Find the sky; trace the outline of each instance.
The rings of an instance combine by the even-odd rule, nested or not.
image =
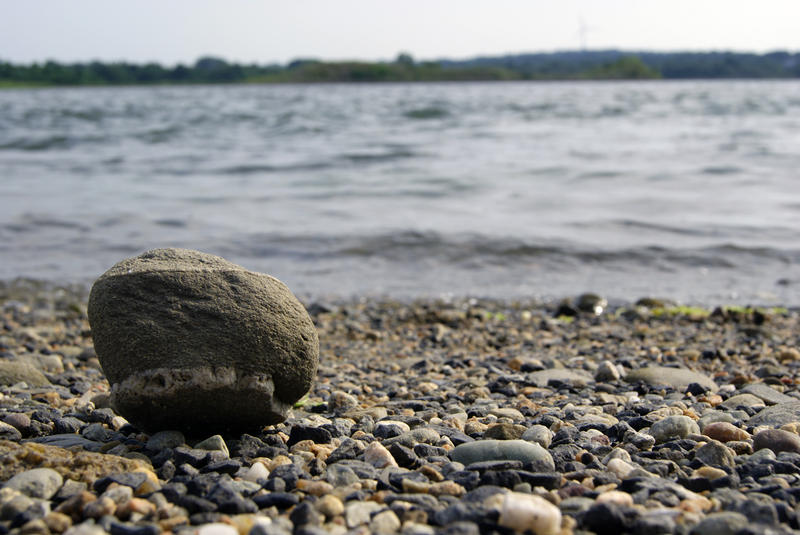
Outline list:
[[[285,63],[297,58],[391,60],[404,51],[421,60],[581,49],[609,49],[661,51],[720,50],[759,52],[778,50],[800,51],[800,0],[481,0],[290,0],[139,0],[128,2],[105,0],[0,0],[0,60],[22,63],[51,59],[64,62],[96,60],[142,62],[154,61],[167,65],[194,62],[199,56],[212,55],[232,61],[258,64]]]

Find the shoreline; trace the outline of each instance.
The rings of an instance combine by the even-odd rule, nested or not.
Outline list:
[[[651,302],[592,313],[597,301],[573,312],[558,302],[505,302],[475,299],[398,301],[319,301],[306,303],[320,336],[320,366],[314,386],[285,422],[250,435],[214,437],[214,428],[201,437],[148,435],[132,427],[109,406],[108,386],[93,351],[82,289],[0,284],[0,361],[28,361],[51,384],[37,387],[16,382],[0,387],[2,479],[40,476],[33,468],[51,467],[63,479],[47,498],[12,489],[0,491],[0,524],[12,533],[63,532],[154,534],[161,532],[260,535],[266,533],[480,533],[528,529],[541,534],[585,532],[677,533],[706,532],[721,524],[785,534],[800,527],[795,509],[800,495],[800,352],[797,347],[800,317],[797,309],[721,309],[717,312]],[[490,450],[500,444],[517,452],[513,458],[498,459]],[[536,525],[526,511],[534,511],[549,523]],[[463,453],[468,444],[478,444],[480,452]],[[641,375],[652,367],[656,376]]]

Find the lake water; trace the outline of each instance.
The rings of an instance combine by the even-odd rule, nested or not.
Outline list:
[[[800,303],[800,81],[716,82],[489,83],[81,88],[0,91],[0,280],[24,277],[61,282],[90,282],[118,260],[158,246],[188,247],[218,254],[249,268],[274,274],[303,296],[422,296],[463,295],[508,298],[554,298],[593,290],[615,299],[662,296],[690,303]]]

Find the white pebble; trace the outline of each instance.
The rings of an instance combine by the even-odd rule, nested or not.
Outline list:
[[[561,529],[561,513],[558,507],[538,496],[512,492],[505,495],[498,523],[502,526],[521,532],[529,530],[538,535],[557,535]]]
[[[196,535],[239,535],[239,534],[236,528],[228,524],[220,523],[211,523],[200,526],[196,531]]]
[[[396,532],[401,528],[401,523],[395,512],[390,509],[388,509],[376,515],[371,519],[369,526],[371,532],[378,534],[391,534]]]
[[[257,482],[260,480],[264,480],[268,477],[270,472],[262,462],[256,461],[251,466],[244,474],[242,477],[245,481]]]
[[[619,458],[614,458],[608,461],[607,466],[608,470],[615,474],[618,478],[623,479],[635,468],[631,464]]]
[[[625,492],[616,490],[612,490],[601,493],[596,499],[596,503],[613,503],[622,506],[632,506],[634,502],[632,496]]]

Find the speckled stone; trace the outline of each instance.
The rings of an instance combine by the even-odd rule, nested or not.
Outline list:
[[[650,433],[656,441],[656,443],[662,443],[677,438],[684,438],[693,433],[700,433],[699,427],[696,422],[687,416],[677,415],[672,415],[664,418],[654,423],[650,429]]]

